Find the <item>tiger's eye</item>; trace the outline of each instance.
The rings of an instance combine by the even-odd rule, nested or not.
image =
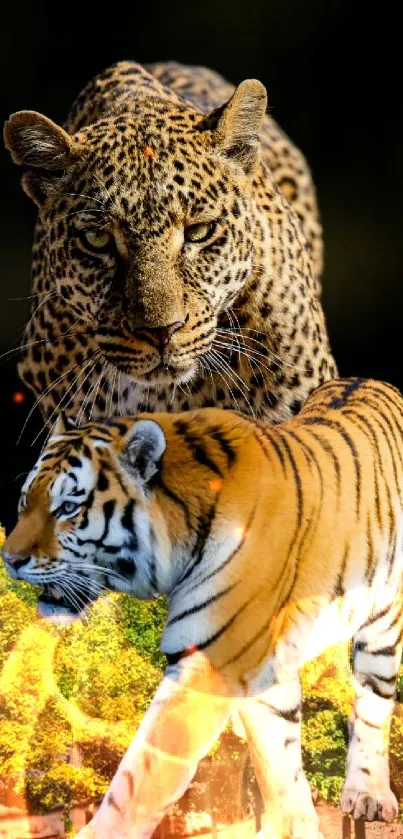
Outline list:
[[[77,506],[78,505],[73,502],[69,501],[65,501],[63,505],[62,504],[64,512],[69,513],[74,512]]]
[[[84,245],[92,250],[99,251],[109,250],[112,241],[112,237],[110,233],[100,230],[101,231],[93,230],[89,230],[82,233]]]
[[[200,243],[205,241],[209,239],[212,235],[214,231],[216,226],[216,222],[207,222],[205,223],[200,223],[189,226],[185,228],[185,242],[192,243]]]
[[[78,503],[66,500],[59,506],[55,512],[56,516],[59,518],[63,516],[70,515],[76,512],[79,507]]]

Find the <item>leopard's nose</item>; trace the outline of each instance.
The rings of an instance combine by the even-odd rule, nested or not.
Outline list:
[[[162,327],[151,328],[143,327],[135,330],[135,336],[146,340],[157,347],[165,347],[169,342],[173,334],[185,325],[183,321],[177,321],[169,325]]]
[[[30,559],[30,555],[22,555],[13,553],[7,550],[2,550],[2,557],[4,562],[15,570],[17,570],[27,563]]]

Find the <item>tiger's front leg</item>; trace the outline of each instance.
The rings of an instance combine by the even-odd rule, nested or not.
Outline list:
[[[319,826],[319,820],[313,804],[310,788],[302,766],[301,745],[301,688],[298,675],[295,680],[276,684],[259,697],[248,699],[240,703],[239,711],[246,733],[252,760],[265,805],[265,825],[258,835],[262,839],[323,839]]]
[[[197,652],[166,668],[164,678],[134,738],[121,762],[98,812],[89,824],[76,835],[82,839],[145,839],[149,838],[169,807],[184,793],[195,773],[199,761],[209,750],[221,732],[231,713],[232,699],[225,695],[226,686],[203,654]]]

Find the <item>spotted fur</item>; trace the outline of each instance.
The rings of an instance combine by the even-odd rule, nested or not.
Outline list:
[[[204,406],[230,407],[276,422],[296,412],[311,390],[336,373],[317,292],[322,266],[321,235],[314,189],[306,161],[266,111],[266,91],[258,81],[248,80],[235,89],[212,71],[170,63],[143,68],[132,62],[121,62],[91,81],[75,102],[64,129],[36,112],[25,111],[14,114],[6,125],[4,138],[15,162],[24,166],[23,186],[39,207],[33,262],[33,309],[26,331],[19,374],[38,397],[43,414],[49,420],[59,407],[71,415],[98,417],[141,410],[179,411]]]
[[[273,836],[312,839],[321,835],[302,766],[300,737],[301,701],[298,673],[302,664],[332,644],[353,637],[357,698],[351,719],[347,774],[342,800],[343,809],[358,818],[393,820],[398,810],[390,788],[387,751],[389,725],[402,646],[403,498],[403,399],[392,386],[369,380],[352,379],[329,382],[313,393],[298,417],[271,428],[262,422],[217,409],[109,420],[68,429],[61,420],[24,486],[19,523],[4,545],[4,558],[13,576],[48,586],[42,613],[79,610],[105,586],[146,599],[162,592],[169,597],[169,612],[161,647],[169,659],[165,677],[139,731],[122,762],[92,827],[80,837],[148,837],[171,803],[186,789],[202,756],[207,752],[231,713],[237,709],[244,724],[271,823],[273,794],[279,795],[282,822],[272,825]]]

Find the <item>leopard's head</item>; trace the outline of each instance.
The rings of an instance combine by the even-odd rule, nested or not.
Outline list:
[[[206,116],[185,105],[157,99],[133,101],[129,110],[102,118],[72,134],[36,112],[23,111],[12,115],[5,128],[6,144],[15,162],[24,166],[23,187],[38,205],[47,240],[48,267],[52,284],[77,318],[95,337],[101,357],[142,384],[184,383],[203,367],[203,356],[211,348],[220,314],[232,303],[256,267],[256,246],[268,235],[254,199],[253,180],[259,161],[259,128],[266,109],[266,91],[259,81],[249,80],[239,85],[228,104]]]

